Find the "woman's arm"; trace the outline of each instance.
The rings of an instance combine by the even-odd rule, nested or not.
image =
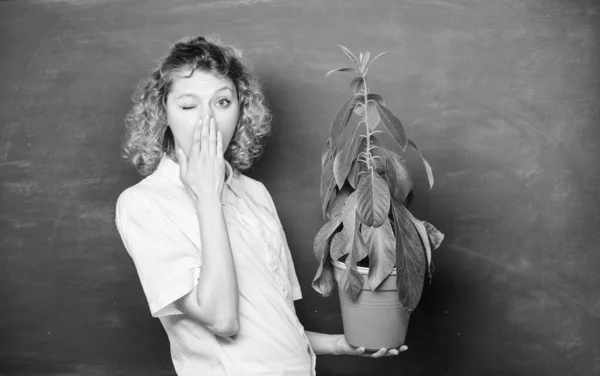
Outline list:
[[[206,205],[197,209],[203,254],[202,268],[197,285],[194,290],[175,303],[182,311],[198,321],[216,335],[223,336],[233,336],[239,331],[238,305],[239,296],[235,269],[221,203],[219,201],[212,205]]]
[[[339,337],[344,335],[334,335],[308,331],[304,331],[309,341],[312,348],[316,355],[330,354],[335,355],[339,355],[336,347],[336,342],[339,341]]]
[[[180,310],[196,320],[218,336],[232,336],[239,332],[239,296],[237,278],[221,201],[224,176],[224,166],[221,135],[215,131],[214,121],[212,118],[209,130],[208,117],[205,117],[201,133],[198,125],[194,131],[192,152],[188,161],[182,151],[178,156],[180,163],[182,179],[195,203],[201,237],[202,255],[202,267],[198,282],[194,290],[175,303]],[[202,145],[198,148],[201,139]]]
[[[407,350],[407,346],[403,345],[398,349],[389,349],[383,348],[374,353],[365,353],[365,347],[360,347],[356,348],[349,344],[343,334],[327,334],[308,331],[304,331],[309,341],[312,348],[316,355],[323,355],[327,354],[336,355],[358,355],[378,358],[376,357],[397,355],[401,352]]]

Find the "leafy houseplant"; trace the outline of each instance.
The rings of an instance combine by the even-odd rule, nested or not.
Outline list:
[[[403,343],[409,316],[420,300],[426,273],[430,278],[433,271],[431,255],[445,237],[433,225],[415,218],[407,208],[413,189],[412,174],[401,154],[409,147],[417,151],[425,167],[430,189],[433,185],[432,169],[415,144],[409,139],[401,122],[387,107],[382,96],[372,93],[367,85],[367,74],[372,63],[387,52],[381,53],[371,59],[369,51],[356,55],[344,46],[340,46],[349,59],[356,64],[357,68],[338,68],[327,73],[326,77],[335,72],[350,72],[357,75],[351,82],[352,97],[343,105],[332,122],[328,139],[323,150],[321,163],[322,167],[320,197],[325,223],[314,238],[314,252],[320,263],[312,284],[314,290],[327,297],[333,290],[335,278],[338,284],[345,332],[349,343],[362,346],[369,342],[373,348],[398,346]],[[346,326],[367,327],[377,323],[379,319],[384,322],[380,337],[390,332],[389,321],[398,321],[402,328],[390,330],[405,331],[388,343],[377,339],[369,340],[355,335],[352,342],[347,334],[354,330]],[[371,315],[381,311],[381,303],[376,303],[379,289],[386,300],[385,306],[393,305],[392,319]],[[361,297],[365,297],[366,310],[360,307]],[[354,115],[360,119],[356,124],[349,122]],[[394,146],[386,147],[383,142],[386,138]],[[360,322],[353,324],[348,321],[350,316]],[[395,283],[390,283],[390,278],[395,278]],[[390,301],[390,285],[393,293]]]

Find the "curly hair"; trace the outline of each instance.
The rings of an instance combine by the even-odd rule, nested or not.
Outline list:
[[[122,147],[123,151],[122,155],[143,177],[151,174],[157,167],[164,152],[174,159],[175,140],[166,120],[166,99],[175,78],[189,77],[197,70],[213,74],[221,78],[229,79],[235,86],[239,101],[239,117],[235,132],[224,156],[234,170],[243,171],[249,169],[262,152],[266,139],[270,132],[272,116],[270,112],[258,78],[244,59],[239,49],[221,43],[218,37],[204,37],[200,36],[183,38],[174,44],[168,54],[150,74],[141,80],[132,98],[134,104],[125,117],[125,133]]]

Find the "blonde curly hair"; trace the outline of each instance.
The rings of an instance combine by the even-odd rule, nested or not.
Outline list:
[[[267,137],[270,133],[272,117],[258,79],[242,56],[241,52],[235,47],[222,44],[217,36],[207,37],[185,37],[174,44],[168,54],[150,74],[141,80],[132,98],[134,104],[125,117],[125,133],[122,147],[123,151],[122,156],[144,177],[154,172],[164,152],[174,160],[175,145],[173,135],[166,121],[166,99],[174,79],[183,76],[183,72],[192,72],[184,77],[189,77],[197,70],[213,74],[219,77],[229,79],[235,86],[239,101],[240,113],[235,132],[224,156],[234,169],[240,171],[247,170],[260,155]]]

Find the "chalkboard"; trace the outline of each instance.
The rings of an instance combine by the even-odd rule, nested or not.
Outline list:
[[[437,181],[429,192],[424,172],[413,153],[405,155],[415,169],[414,216],[435,224],[447,237],[434,256],[436,271],[411,319],[407,340],[408,352],[381,360],[328,356],[318,357],[318,375],[600,375],[600,280],[598,175],[600,108],[600,5],[596,1],[482,0],[279,1],[263,0],[184,1],[41,0],[0,2],[0,177],[0,375],[174,375],[168,341],[158,321],[151,318],[135,270],[114,226],[114,208],[118,194],[141,179],[120,157],[122,122],[136,84],[181,36],[217,33],[224,42],[240,46],[259,72],[275,117],[274,131],[261,158],[248,175],[262,181],[272,193],[285,229],[305,298],[295,306],[305,329],[340,334],[342,327],[337,295],[324,299],[309,287],[317,266],[311,243],[322,222],[319,199],[320,156],[334,115],[350,94],[347,75],[324,76],[326,71],[349,64],[338,43],[357,51],[392,52],[376,62],[370,70],[370,84],[404,123],[408,133],[431,163]]]

